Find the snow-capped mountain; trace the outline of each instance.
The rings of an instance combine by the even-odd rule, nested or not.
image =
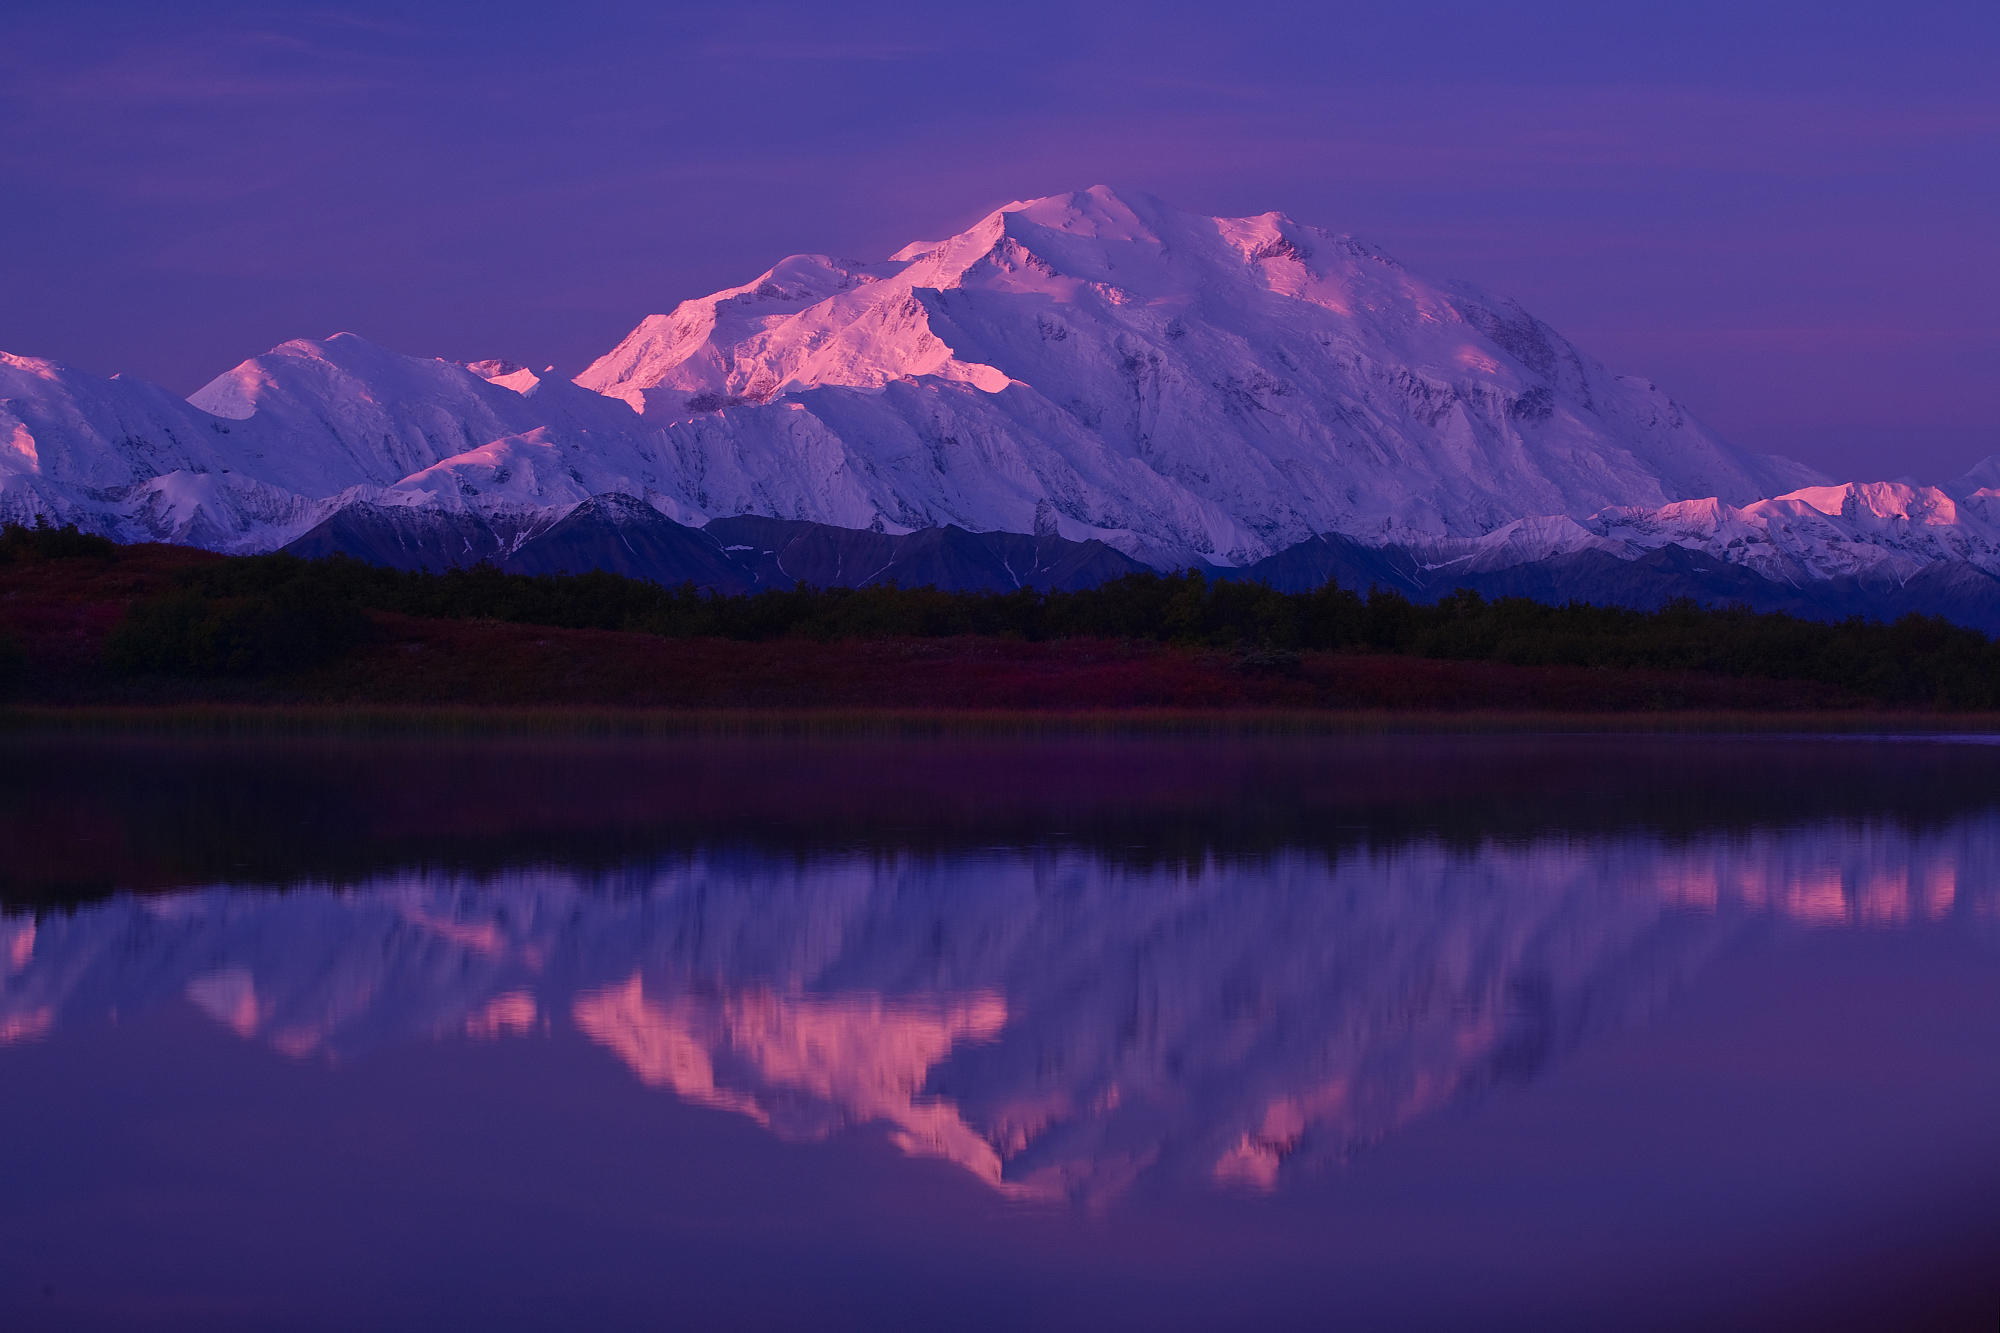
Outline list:
[[[1608,510],[1592,519],[1590,526],[1605,537],[1645,549],[1670,544],[1704,550],[1793,584],[1852,575],[1901,584],[1927,564],[1962,560],[1990,573],[2000,573],[2000,491],[1980,490],[1955,501],[1939,488],[1883,482],[1811,487],[1737,508],[1713,499],[1681,502],[1652,511]]]
[[[1627,559],[1670,545],[1700,551],[1793,586],[1847,576],[1900,585],[1927,565],[1961,561],[1989,573],[2000,573],[2000,490],[1980,489],[1954,498],[1941,488],[1900,482],[1813,486],[1735,507],[1713,497],[1653,507],[1611,507],[1580,519],[1552,515],[1518,520],[1475,538],[1416,543],[1424,567],[1435,570],[1490,571],[1592,549]]]
[[[750,283],[649,318],[578,382],[671,419],[709,466],[698,501],[706,508],[760,510],[774,452],[810,468],[823,507],[793,515],[834,523],[1029,529],[1038,504],[1050,505],[1065,535],[1118,538],[1130,548],[1238,564],[1319,532],[1472,536],[1517,517],[1716,495],[1737,504],[1811,479],[1806,468],[1727,447],[1648,382],[1611,374],[1520,308],[1464,287],[1431,285],[1369,246],[1274,213],[1243,219],[1204,218],[1101,188],[1007,206],[945,242],[910,246],[880,265],[795,256]]]
[[[216,418],[152,385],[119,376],[102,379],[51,361],[0,354],[0,519],[25,522],[41,515],[132,540],[169,540],[223,549],[272,546],[314,522],[315,496],[272,482],[261,466],[274,441],[259,429],[239,429],[237,423]]]
[[[914,245],[878,264],[794,256],[748,284],[651,316],[573,384],[502,363],[467,365],[395,355],[350,335],[288,343],[227,372],[182,403],[154,388],[12,359],[0,391],[14,443],[10,472],[15,503],[98,513],[98,524],[158,536],[120,490],[167,473],[224,474],[318,503],[369,487],[376,503],[502,511],[570,506],[610,490],[640,496],[680,522],[746,513],[895,530],[940,526],[1101,538],[1155,558],[1240,563],[1321,531],[1473,536],[1525,514],[1569,514],[1713,495],[1738,504],[1813,478],[1802,468],[1725,446],[1646,382],[1612,375],[1516,306],[1421,280],[1372,248],[1273,213],[1243,220],[1200,217],[1102,189],[1009,205],[944,243]],[[232,500],[207,496],[209,530],[234,534],[247,526],[212,513]]]
[[[647,494],[666,513],[700,519],[658,489],[665,476],[646,462],[657,434],[621,403],[562,381],[481,362],[493,377],[457,363],[395,354],[349,333],[321,341],[297,340],[237,366],[183,402],[156,387],[118,377],[103,380],[55,363],[16,357],[0,358],[0,436],[13,446],[0,454],[0,517],[21,519],[40,514],[129,540],[171,540],[229,550],[274,550],[348,505],[365,504],[507,520],[523,528],[546,527],[583,500],[612,489]]]
[[[1994,634],[2000,629],[2000,491],[1973,490],[1955,501],[1945,490],[1906,483],[1870,483],[1810,488],[1737,507],[1713,499],[1679,502],[1655,509],[1612,508],[1582,519],[1547,516],[1518,520],[1479,537],[1364,544],[1334,535],[1319,536],[1229,574],[1300,592],[1331,580],[1351,588],[1381,587],[1424,601],[1463,588],[1489,595],[1655,608],[1677,598],[1834,619],[1856,616],[1891,619],[1910,613],[1939,616]]]
[[[1436,583],[1586,557],[1638,564],[1652,551],[1692,550],[1787,589],[1842,579],[1893,589],[1944,567],[2000,575],[2000,464],[1986,463],[1946,490],[1899,482],[1833,486],[1796,463],[1731,448],[1648,382],[1608,371],[1516,304],[1415,276],[1370,245],[1278,215],[1208,218],[1102,188],[1007,205],[959,235],[871,262],[794,255],[748,283],[652,315],[574,381],[500,360],[460,363],[395,354],[350,334],[288,343],[236,366],[184,401],[154,386],[21,357],[0,357],[0,518],[45,516],[130,540],[172,540],[232,551],[341,549],[421,563],[507,558],[588,501],[627,496],[685,527],[746,515],[888,534],[955,529],[1107,544],[1159,566],[1251,567],[1327,535],[1392,552]]]

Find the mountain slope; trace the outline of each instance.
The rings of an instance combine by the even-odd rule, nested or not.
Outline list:
[[[341,333],[324,340],[297,339],[240,364],[197,391],[188,401],[216,418],[247,423],[262,439],[283,444],[256,455],[257,467],[269,480],[307,494],[326,495],[354,485],[388,485],[443,460],[512,433],[535,429],[542,422],[521,395],[452,362],[397,355],[351,334]]]
[[[761,586],[865,586],[887,582],[961,590],[1010,591],[1016,588],[1069,589],[1086,588],[1146,567],[1099,541],[1075,543],[1050,534],[973,533],[951,525],[895,535],[788,520],[745,516],[716,520],[707,527],[741,561],[755,570]]]
[[[411,506],[393,506],[359,500],[341,507],[281,549],[307,559],[344,555],[396,569],[439,571],[497,561],[513,548],[515,535],[498,530],[478,514],[462,512],[443,513]]]
[[[609,491],[568,509],[492,514],[359,498],[346,502],[282,549],[304,558],[344,555],[397,569],[438,571],[487,563],[523,575],[604,571],[674,586],[684,583],[727,594],[796,586],[857,587],[889,582],[959,591],[1087,588],[1146,567],[1101,542],[1072,542],[1052,534],[973,533],[950,527],[895,534],[752,516],[716,520],[702,529],[675,522],[634,496]]]
[[[1368,246],[1273,213],[1243,220],[1199,217],[1101,188],[1007,206],[945,243],[908,248],[884,265],[795,257],[752,283],[648,319],[578,382],[640,404],[704,459],[785,458],[839,474],[819,521],[1032,529],[1036,504],[1047,502],[1068,535],[1111,534],[1130,550],[1241,563],[1318,532],[1474,535],[1525,514],[1570,514],[1711,495],[1740,503],[1814,479],[1806,468],[1730,449],[1647,382],[1610,374],[1519,308],[1465,288],[1430,285]],[[739,482],[718,498],[756,510],[756,494]]]
[[[1557,605],[1574,601],[1652,611],[1681,598],[1709,607],[1736,606],[1827,621],[1859,617],[1887,621],[1911,614],[1936,616],[1992,634],[2000,634],[2000,576],[1964,560],[1943,559],[1916,567],[1907,577],[1889,578],[1879,570],[1784,579],[1739,558],[1742,552],[1665,542],[1647,548],[1592,541],[1533,554],[1516,551],[1510,559],[1480,543],[1464,543],[1471,553],[1440,562],[1435,546],[1365,545],[1334,534],[1301,543],[1240,569],[1217,571],[1225,577],[1259,581],[1288,592],[1309,591],[1330,582],[1355,591],[1382,589],[1425,603],[1461,590],[1488,598],[1523,597]]]
[[[269,549],[314,523],[320,514],[319,491],[303,494],[285,487],[263,461],[278,450],[266,429],[218,418],[151,385],[121,376],[100,378],[55,362],[0,353],[0,520],[22,522],[43,518],[130,540],[162,540],[226,550]]]
[[[1077,586],[1144,565],[1250,568],[1293,582],[1321,574],[1428,595],[1454,585],[1658,600],[1666,587],[1734,588],[1759,605],[1948,607],[1983,618],[2000,556],[2000,464],[1990,460],[1943,489],[1898,482],[1827,486],[1799,465],[1731,449],[1648,382],[1610,373],[1516,304],[1418,277],[1372,247],[1277,214],[1211,219],[1101,188],[1007,205],[958,235],[872,262],[796,255],[751,281],[650,316],[574,382],[501,360],[464,363],[395,354],[350,334],[286,343],[225,373],[184,402],[156,387],[20,357],[0,357],[0,518],[48,517],[128,540],[167,540],[227,550],[345,551],[387,563],[439,565],[512,558],[600,496],[627,496],[681,528],[763,520],[725,568],[658,552],[640,559],[593,508],[565,533],[564,568],[594,550],[613,567],[725,586],[886,578],[956,587]],[[1696,551],[1740,575],[1649,552]]]
[[[714,535],[678,524],[631,496],[607,493],[584,502],[548,529],[530,538],[501,563],[508,572],[528,574],[582,573],[597,570],[674,585],[689,582],[721,592],[749,592],[755,584],[751,574],[731,558]]]

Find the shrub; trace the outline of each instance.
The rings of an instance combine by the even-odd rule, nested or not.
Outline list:
[[[126,673],[207,676],[281,675],[306,670],[332,660],[364,641],[370,624],[353,601],[311,599],[272,593],[215,597],[194,589],[183,589],[135,604],[107,641],[104,654],[107,665]]]
[[[45,560],[87,557],[110,558],[118,552],[117,544],[108,538],[81,532],[73,523],[51,527],[45,515],[38,515],[32,528],[13,521],[0,526],[0,563],[22,560]]]
[[[0,699],[12,697],[24,682],[27,672],[27,657],[22,645],[10,635],[0,632]]]
[[[1383,589],[1364,594],[1329,584],[1309,592],[1283,593],[1262,584],[1211,580],[1200,573],[1135,573],[1082,591],[945,592],[932,587],[796,588],[725,596],[608,574],[522,576],[483,566],[437,573],[395,571],[341,557],[319,560],[269,555],[214,562],[184,573],[175,593],[136,606],[108,643],[107,660],[126,671],[220,675],[295,672],[331,659],[360,642],[369,628],[361,609],[434,619],[468,619],[756,641],[789,638],[820,640],[986,635],[1038,641],[1076,637],[1162,641],[1232,651],[1249,671],[1290,670],[1291,654],[1319,651],[1392,653],[1542,667],[1628,668],[1812,681],[1887,704],[2000,709],[2000,643],[1937,617],[1908,616],[1889,625],[1857,618],[1831,623],[1679,600],[1655,611],[1455,593],[1426,604]],[[108,542],[67,529],[12,527],[0,537],[5,557],[49,558],[116,551]]]

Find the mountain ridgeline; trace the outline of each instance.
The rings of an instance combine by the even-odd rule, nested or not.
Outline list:
[[[891,534],[751,515],[715,520],[700,529],[674,522],[633,496],[610,494],[593,497],[509,549],[490,528],[470,518],[453,528],[447,541],[430,525],[411,525],[405,510],[351,506],[285,547],[288,553],[311,558],[339,554],[402,570],[443,569],[488,563],[513,574],[569,574],[602,571],[668,585],[692,584],[702,590],[728,593],[799,586],[858,587],[887,583],[954,590],[1079,589],[1147,567],[1100,541],[1073,542],[1057,536],[968,531],[954,526]]]
[[[1101,541],[1073,542],[1058,536],[969,531],[953,526],[895,534],[749,515],[714,520],[701,529],[679,524],[629,495],[595,496],[510,550],[490,528],[469,517],[447,529],[409,522],[408,510],[353,505],[284,548],[299,557],[348,556],[400,570],[443,570],[485,563],[519,574],[578,574],[595,571],[724,594],[791,588],[932,587],[949,592],[1078,591],[1136,572],[1155,571]],[[1422,604],[1460,593],[1655,611],[1677,600],[1825,620],[1932,615],[1989,633],[2000,633],[2000,577],[1961,561],[1924,566],[1899,584],[1853,575],[1790,583],[1696,549],[1670,545],[1627,558],[1588,548],[1484,569],[1471,562],[1435,563],[1426,547],[1367,543],[1323,534],[1244,567],[1193,566],[1216,580],[1265,584],[1282,592],[1310,592],[1329,584],[1360,592],[1383,590]]]
[[[1330,576],[1423,599],[1459,590],[1652,606],[1683,596],[1819,616],[1941,614],[1974,626],[2000,627],[2000,463],[1939,486],[1902,482],[1831,483],[1804,466],[1726,443],[1647,379],[1612,372],[1517,304],[1466,285],[1422,279],[1371,244],[1279,214],[1212,218],[1100,187],[1002,206],[960,234],[869,261],[799,254],[745,283],[653,313],[575,379],[499,359],[458,362],[397,354],[351,334],[291,341],[234,367],[184,400],[143,382],[0,353],[0,519],[235,553],[345,553],[398,568],[495,566],[530,574],[590,568],[726,590],[893,581],[955,589],[1073,589],[1142,568],[1202,570],[1297,589]]]

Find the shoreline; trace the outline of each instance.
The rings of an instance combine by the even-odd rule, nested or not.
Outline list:
[[[1501,710],[1076,709],[887,709],[841,708],[688,709],[598,706],[161,704],[155,705],[0,706],[0,736],[105,735],[220,737],[407,736],[747,737],[924,736],[1326,736],[1404,734],[1661,734],[1928,737],[2000,734],[2000,714],[1887,710],[1676,710],[1609,712]]]

